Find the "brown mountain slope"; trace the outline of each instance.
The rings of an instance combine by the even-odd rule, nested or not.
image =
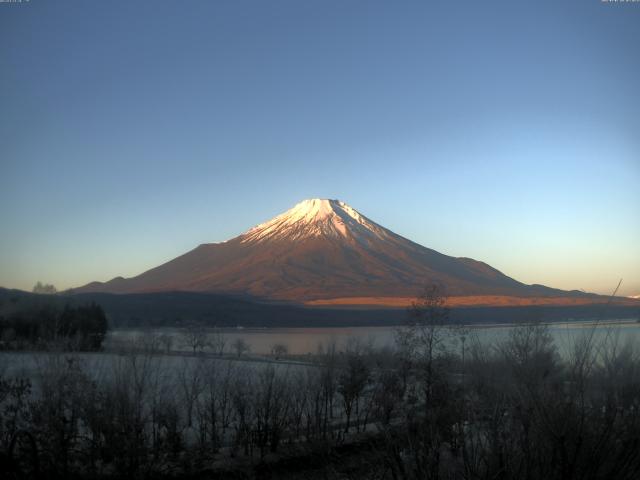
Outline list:
[[[179,257],[130,279],[117,278],[105,283],[94,282],[76,290],[80,292],[100,292],[123,293],[169,291],[219,292],[247,294],[270,299],[298,301],[302,302],[351,297],[414,297],[426,283],[442,284],[448,294],[454,296],[581,297],[587,295],[580,292],[568,292],[537,285],[524,285],[486,264],[472,259],[447,256],[403,238],[373,222],[341,201],[313,199],[302,202],[283,214],[226,242],[202,245]]]

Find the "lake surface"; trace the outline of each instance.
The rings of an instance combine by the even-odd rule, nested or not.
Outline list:
[[[269,354],[275,344],[280,344],[286,346],[290,354],[300,355],[316,353],[321,345],[325,347],[335,341],[338,351],[344,350],[348,342],[357,341],[377,347],[393,346],[398,327],[345,327],[341,328],[284,328],[262,329],[229,329],[209,330],[209,333],[219,332],[225,337],[227,351],[231,351],[230,346],[238,339],[243,339],[250,347],[253,354]],[[620,320],[601,322],[566,322],[549,324],[548,328],[561,354],[565,353],[575,341],[586,335],[593,335],[596,341],[609,340],[624,344],[628,342],[640,345],[640,324],[634,319],[620,319]],[[110,332],[105,343],[105,348],[114,349],[136,342],[145,342],[163,335],[171,337],[171,351],[188,351],[189,347],[184,340],[183,330],[175,328],[150,328],[148,329],[120,329]],[[467,339],[475,338],[482,343],[497,342],[508,337],[509,333],[516,327],[512,325],[474,325],[467,328],[465,335]]]

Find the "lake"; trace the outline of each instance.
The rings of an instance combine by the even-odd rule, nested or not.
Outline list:
[[[269,354],[275,344],[281,344],[286,346],[290,354],[303,355],[317,352],[320,345],[326,345],[335,342],[338,350],[344,350],[347,342],[355,340],[378,347],[393,346],[397,327],[343,327],[341,328],[304,328],[242,329],[232,328],[215,330],[223,334],[228,347],[240,337],[249,345],[253,354]],[[593,331],[595,340],[616,339],[622,343],[631,342],[635,344],[640,341],[640,324],[634,319],[620,319],[597,323],[591,322],[565,322],[548,324],[549,330],[555,341],[560,353],[564,353],[574,341],[585,335],[589,335]],[[110,332],[105,342],[105,349],[112,350],[135,341],[144,341],[154,336],[166,335],[172,338],[171,349],[175,351],[189,351],[188,347],[183,340],[183,330],[176,328],[151,328],[147,329],[118,329]],[[467,338],[476,337],[481,343],[491,343],[508,337],[510,331],[517,327],[510,325],[483,325],[468,326]]]

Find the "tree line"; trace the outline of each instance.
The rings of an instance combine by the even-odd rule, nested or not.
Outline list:
[[[87,305],[71,306],[67,304],[62,308],[52,303],[45,303],[34,307],[18,309],[0,316],[0,348],[12,350],[33,349],[45,349],[49,344],[54,343],[68,350],[79,350],[83,351],[100,350],[108,329],[107,318],[102,308],[93,302]]]

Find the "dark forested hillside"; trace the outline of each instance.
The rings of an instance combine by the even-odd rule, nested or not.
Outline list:
[[[62,343],[65,348],[76,350],[99,350],[106,335],[108,327],[107,317],[102,307],[92,301],[84,303],[53,295],[30,294],[26,292],[4,290],[0,292],[0,347],[8,349],[41,348],[52,342]]]
[[[36,295],[21,291],[0,289],[0,314],[28,303],[35,308],[48,304],[56,305],[61,309],[66,304],[78,306],[95,303],[103,308],[112,328],[150,326],[169,326],[174,327],[193,322],[211,326],[278,327],[293,327],[391,325],[402,323],[406,320],[406,308],[369,308],[307,307],[283,303],[265,303],[251,298],[201,293],[181,292],[134,294],[120,294],[90,293],[52,296]],[[640,306],[579,305],[563,307],[557,306],[460,307],[451,309],[453,320],[469,323],[510,323],[524,318],[539,321],[559,321],[571,319],[618,318],[639,318]]]

